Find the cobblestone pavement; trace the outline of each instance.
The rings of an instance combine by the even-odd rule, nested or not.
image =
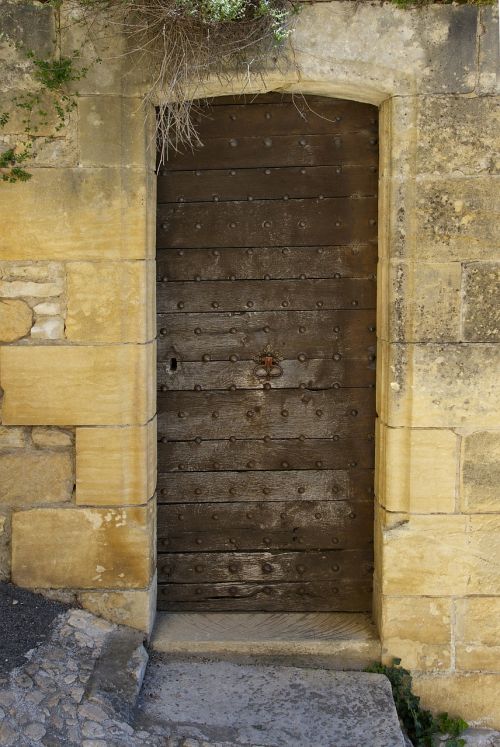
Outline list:
[[[136,730],[118,715],[106,693],[96,692],[94,683],[96,665],[111,635],[117,630],[116,626],[81,610],[72,610],[59,617],[49,640],[29,653],[25,664],[0,677],[0,746],[5,747],[33,747],[38,744],[47,747],[77,746],[83,747],[215,747],[211,744],[190,739],[172,738],[161,729],[148,731]],[[139,688],[146,659],[137,658],[135,665],[137,671],[130,673]],[[217,747],[232,747],[226,743]]]

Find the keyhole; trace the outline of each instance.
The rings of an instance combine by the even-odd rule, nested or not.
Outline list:
[[[170,371],[173,372],[177,370],[177,358],[174,357],[170,359]]]

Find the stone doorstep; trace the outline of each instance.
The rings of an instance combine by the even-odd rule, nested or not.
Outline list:
[[[256,613],[158,613],[150,644],[151,649],[159,652],[194,657],[229,658],[233,661],[251,661],[256,660],[260,663],[278,663],[285,666],[303,666],[336,670],[361,670],[374,661],[380,661],[381,645],[374,625],[369,615],[360,613]]]

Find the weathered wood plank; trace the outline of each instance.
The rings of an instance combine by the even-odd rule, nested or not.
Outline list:
[[[177,355],[181,361],[200,361],[208,355],[211,360],[229,360],[231,355],[236,355],[241,360],[251,360],[262,351],[267,344],[271,344],[281,356],[290,360],[303,352],[308,359],[332,358],[340,353],[340,364],[343,359],[354,358],[364,362],[366,357],[375,353],[375,310],[358,309],[353,311],[338,310],[305,311],[235,312],[188,314],[158,314],[158,351],[161,359]]]
[[[360,308],[375,308],[376,298],[376,288],[374,280],[366,279],[347,278],[342,279],[286,280],[252,281],[215,281],[157,284],[157,305],[159,313],[213,312],[215,308],[224,311],[237,311],[251,308],[256,311],[285,309],[296,310],[311,310],[315,308],[333,309]]]
[[[242,438],[263,438],[271,434],[276,438],[296,438],[302,435],[308,438],[328,438],[338,434],[345,436],[359,435],[369,432],[372,427],[375,414],[372,389],[349,389],[308,391],[280,389],[268,390],[244,390],[217,392],[191,392],[159,393],[158,398],[158,429],[160,434],[175,440],[185,440],[198,437],[212,439],[233,437]]]
[[[157,181],[158,199],[159,204],[182,202],[196,202],[215,201],[221,203],[226,201],[263,199],[267,200],[289,198],[313,198],[324,197],[373,196],[377,194],[378,170],[376,165],[360,164],[339,164],[330,166],[300,166],[265,168],[222,169],[175,171],[166,171],[164,176],[159,176]]]
[[[195,583],[248,582],[275,582],[286,581],[290,582],[331,581],[345,583],[346,579],[362,578],[365,582],[369,582],[373,569],[373,560],[370,548],[357,550],[338,550],[291,552],[241,552],[219,553],[163,553],[158,556],[158,575],[160,583]]]
[[[157,216],[157,247],[191,248],[281,246],[341,245],[355,241],[363,243],[376,240],[377,199],[373,197],[355,199],[347,198],[329,198],[313,200],[260,200],[220,203],[197,202],[159,205]]]
[[[345,358],[341,361],[327,360],[282,360],[280,364],[284,375],[271,379],[269,386],[265,379],[260,378],[254,374],[255,363],[248,361],[184,362],[175,357],[165,355],[165,360],[159,360],[157,370],[157,380],[160,391],[176,391],[246,389],[279,388],[316,390],[343,387],[353,388],[375,386],[375,364],[372,354],[367,352],[363,359]]]
[[[334,500],[366,501],[373,502],[373,470],[317,470],[308,470],[225,472],[213,472],[208,479],[206,473],[179,473],[160,475],[158,485],[158,503],[188,503],[254,501],[286,501],[309,500],[325,501]]]
[[[240,106],[275,103],[278,104],[288,103],[294,106],[305,107],[316,105],[328,105],[334,111],[338,108],[350,107],[352,105],[355,109],[359,108],[372,114],[372,116],[377,117],[378,113],[376,105],[360,102],[309,94],[305,95],[301,93],[290,93],[274,91],[269,93],[257,94],[252,93],[233,95],[228,95],[212,97],[203,102],[199,102],[200,109],[231,105],[240,105]]]
[[[203,143],[207,138],[220,137],[222,132],[230,132],[233,137],[252,135],[266,137],[283,133],[301,135],[305,132],[309,134],[342,134],[348,132],[369,131],[375,138],[378,134],[377,125],[377,111],[369,105],[332,99],[313,102],[297,96],[294,102],[284,101],[271,101],[253,102],[250,107],[237,102],[228,103],[222,106],[200,107],[194,117],[194,122]]]
[[[265,501],[260,502],[169,504],[158,505],[157,517],[158,547],[161,551],[176,552],[286,549],[291,550],[309,549],[349,549],[370,546],[373,534],[373,505],[368,502],[336,501]]]
[[[365,278],[376,274],[377,248],[375,243],[360,245],[347,246],[303,247],[257,247],[248,251],[243,251],[239,248],[228,247],[212,250],[204,248],[198,249],[189,248],[184,250],[164,249],[158,251],[157,262],[157,282],[178,281],[214,280],[271,279],[299,279],[303,274],[307,278],[330,278],[335,276]]]
[[[160,470],[159,485],[163,486],[168,474],[172,472],[198,472],[235,470],[242,471],[253,470],[257,471],[294,469],[295,470],[316,470],[320,461],[323,468],[335,470],[352,468],[369,469],[374,466],[373,421],[365,432],[357,436],[350,433],[338,436],[338,440],[320,438],[308,439],[278,439],[258,440],[238,438],[221,440],[197,441],[189,441],[159,442],[158,449]],[[160,425],[159,432],[160,439],[165,438]],[[369,495],[374,495],[371,487]]]
[[[188,584],[158,584],[158,609],[172,611],[291,611],[329,611],[368,612],[371,608],[371,584],[355,579],[343,582],[321,582],[262,584],[255,583]]]
[[[173,151],[168,160],[168,170],[272,167],[294,166],[335,165],[342,163],[377,165],[378,155],[378,138],[371,130],[361,130],[357,132],[346,132],[337,135],[311,134],[307,133],[296,135],[285,134],[265,136],[244,135],[235,138],[230,130],[225,137],[215,137],[207,139],[201,147],[182,153]]]

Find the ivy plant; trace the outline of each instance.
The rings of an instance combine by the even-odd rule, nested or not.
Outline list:
[[[391,666],[378,663],[374,663],[364,671],[383,674],[389,679],[391,686],[397,712],[400,720],[414,747],[432,747],[437,744],[443,747],[466,747],[466,741],[459,736],[468,728],[468,724],[461,718],[452,718],[446,713],[441,713],[436,717],[428,710],[421,707],[419,697],[412,692],[412,678],[409,671],[400,666],[401,660],[395,657]]]

